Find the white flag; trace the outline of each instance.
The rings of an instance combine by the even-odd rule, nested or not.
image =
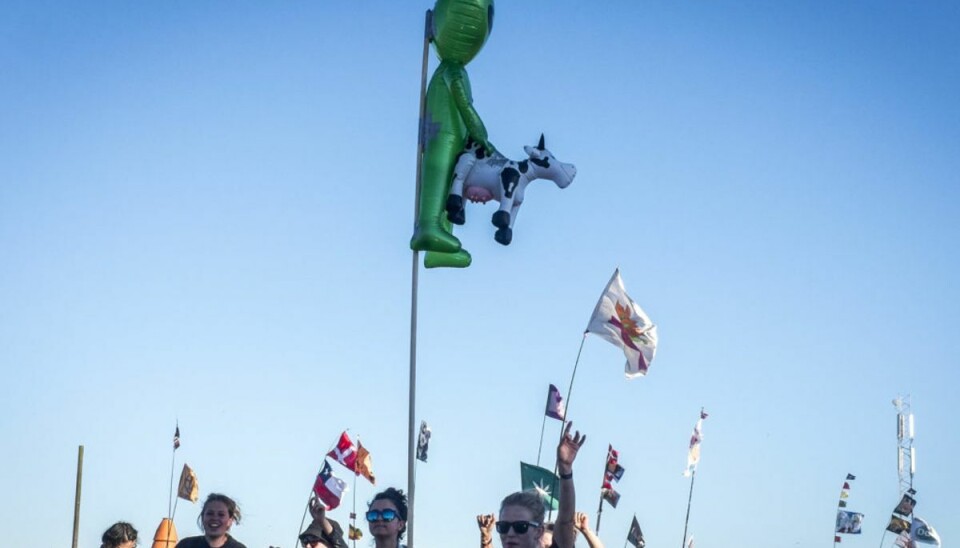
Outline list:
[[[587,328],[586,332],[593,333],[622,349],[627,359],[625,370],[627,378],[645,375],[655,355],[657,342],[657,328],[643,310],[627,295],[618,268],[607,285],[596,306]]]
[[[690,441],[688,456],[687,467],[683,474],[684,476],[688,477],[695,471],[700,459],[700,446],[702,439],[702,425],[703,421],[708,415],[701,408],[700,417],[695,425]]]

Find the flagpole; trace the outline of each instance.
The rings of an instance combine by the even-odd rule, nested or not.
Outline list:
[[[408,548],[414,548],[414,538],[415,480],[414,476],[415,458],[415,409],[417,330],[419,255],[418,250],[412,250],[410,343],[408,430],[408,458],[407,469],[408,479],[407,486],[408,508],[407,532]],[[420,183],[422,168],[422,157],[424,146],[424,130],[426,103],[426,83],[428,63],[429,45],[431,39],[432,11],[428,9],[425,13],[425,24],[424,28],[418,128],[418,137],[416,167],[415,219],[419,219],[419,207],[421,190]]]
[[[173,490],[173,482],[175,463],[175,454],[177,447],[175,442],[174,445],[171,460],[170,487],[168,501],[168,518],[172,520]],[[178,425],[177,428],[178,431]]]
[[[353,495],[352,510],[351,514],[355,517],[351,521],[354,528],[356,527],[356,493],[357,477],[359,474],[355,473],[353,485]],[[353,547],[356,548],[356,538],[350,540],[352,540]],[[357,440],[359,446],[359,436]],[[350,536],[348,533],[348,537]]]
[[[684,533],[683,542],[681,548],[685,548],[687,537],[688,525],[691,505],[692,499],[692,495],[696,471],[695,468],[691,473],[691,478],[689,494],[688,499],[688,504],[686,514],[684,529]]]
[[[72,548],[77,548],[78,544],[79,523],[80,511],[81,493],[84,446],[80,445],[78,449],[77,475],[75,497],[74,520],[73,527]]]
[[[560,436],[558,440],[558,445],[563,439],[564,434],[567,421],[566,417],[569,416],[570,404],[571,395],[577,369],[588,332],[584,331],[580,347],[579,347],[572,374],[568,390],[560,432]],[[552,504],[548,514],[548,520],[552,520]],[[555,460],[554,475],[556,475],[558,468],[558,464]]]
[[[603,493],[604,485],[606,482],[606,468],[610,458],[610,451],[608,451],[606,459],[604,463],[604,472],[602,478],[601,488],[600,493],[600,498],[597,515],[597,520],[595,530],[595,532],[599,532],[602,511],[603,505]]]
[[[297,546],[300,542],[299,538],[300,532],[303,528],[303,525],[310,506],[310,502],[314,492],[312,487],[311,487],[307,502],[305,506],[304,512],[302,517],[300,526],[298,530],[297,536],[293,546]]]
[[[537,465],[539,468],[541,456],[545,430],[546,418],[546,411],[549,407],[550,400],[551,394],[550,390],[548,390],[547,400],[545,405],[545,409],[542,420],[542,424],[540,440],[539,444],[537,461]]]
[[[175,516],[175,514],[177,507],[179,499],[179,484],[178,486],[178,496],[174,498],[173,509],[170,517],[171,521],[172,521]]]

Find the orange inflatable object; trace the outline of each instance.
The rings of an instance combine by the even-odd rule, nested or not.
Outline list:
[[[174,524],[172,520],[168,518],[164,518],[161,522],[156,531],[152,548],[174,548],[178,541],[178,535]]]

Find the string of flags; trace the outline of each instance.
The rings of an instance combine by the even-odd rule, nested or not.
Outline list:
[[[894,541],[897,546],[904,548],[914,548],[917,543],[932,544],[936,546],[941,546],[940,537],[936,530],[920,517],[912,517],[917,500],[913,497],[917,492],[912,488],[902,495],[901,499],[894,509],[886,530],[899,535]]]
[[[845,510],[847,503],[846,499],[849,498],[850,482],[856,479],[854,475],[848,473],[842,487],[838,503],[838,508],[836,520],[834,543],[841,542],[840,534],[861,534],[861,530],[864,514]]]
[[[613,488],[613,482],[619,482],[622,477],[625,470],[618,462],[619,454],[611,445],[608,445],[608,451],[601,491],[601,495],[602,499],[607,501],[613,508],[616,508],[620,498],[620,494]]]

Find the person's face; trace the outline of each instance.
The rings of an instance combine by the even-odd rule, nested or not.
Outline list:
[[[117,548],[136,548],[137,544],[137,542],[132,540],[130,541],[125,541],[120,543]]]
[[[320,539],[316,539],[314,540],[306,540],[301,542],[302,548],[329,548],[329,546]]]
[[[529,526],[524,533],[518,533],[513,526],[505,533],[500,533],[501,543],[504,548],[539,548],[544,531],[542,526],[536,527]],[[521,506],[507,506],[501,509],[499,522],[526,522],[533,521],[533,516],[530,510]]]
[[[234,520],[230,515],[227,505],[220,501],[213,501],[205,505],[203,512],[202,521],[205,534],[209,537],[220,537],[226,535],[233,524]]]
[[[368,521],[370,533],[375,537],[388,538],[397,538],[401,530],[406,523],[400,519],[397,507],[390,500],[382,499],[374,501],[368,510],[376,511],[392,510],[397,516],[393,519],[388,521],[381,518],[374,521]]]

